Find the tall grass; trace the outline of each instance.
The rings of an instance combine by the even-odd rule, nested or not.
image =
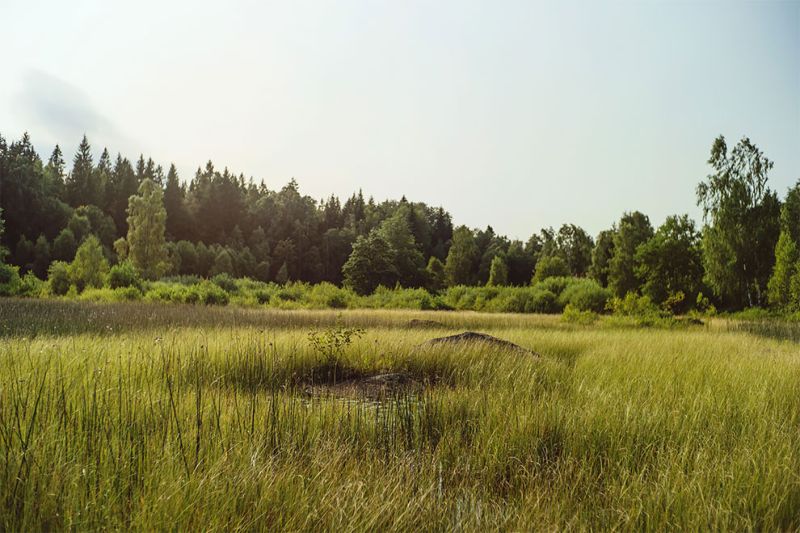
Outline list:
[[[78,529],[329,530],[734,529],[782,530],[800,528],[800,362],[795,345],[722,328],[697,328],[675,331],[568,325],[552,317],[442,313],[305,311],[290,313],[194,307],[3,300],[0,309],[6,335],[0,339],[0,530]],[[355,376],[401,370],[432,386],[420,392],[397,394],[380,403],[305,394],[304,388],[326,363],[307,343],[308,330],[338,321],[368,329],[345,353],[341,364]],[[476,347],[418,348],[423,341],[465,325],[482,328],[543,354],[540,359]],[[442,328],[408,329],[407,320],[420,316],[441,320]]]

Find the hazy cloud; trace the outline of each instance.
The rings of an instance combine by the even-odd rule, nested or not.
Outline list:
[[[22,120],[38,133],[39,141],[43,141],[42,136],[48,137],[51,143],[68,141],[77,143],[84,133],[92,140],[120,148],[127,144],[118,130],[106,116],[94,106],[87,94],[77,87],[60,78],[38,70],[28,70],[23,77],[22,89],[16,100],[17,104],[16,109]]]

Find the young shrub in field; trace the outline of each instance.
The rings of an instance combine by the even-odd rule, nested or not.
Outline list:
[[[313,331],[307,334],[313,350],[322,356],[327,365],[337,368],[340,365],[346,349],[352,344],[353,340],[362,337],[366,330],[360,328],[338,326],[319,331]]]
[[[137,269],[128,260],[111,267],[108,278],[109,287],[112,289],[127,287],[132,287],[141,291],[142,287],[142,280]]]
[[[99,288],[104,285],[109,269],[108,263],[104,256],[100,242],[94,235],[89,235],[81,245],[76,253],[75,258],[69,266],[68,271],[70,280],[77,288],[79,292],[88,287]]]
[[[61,261],[55,261],[49,266],[48,273],[48,284],[50,293],[54,295],[61,296],[66,295],[68,292],[71,284],[68,269],[68,263]]]

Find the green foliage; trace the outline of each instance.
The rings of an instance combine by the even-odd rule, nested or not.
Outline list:
[[[637,278],[644,281],[640,291],[658,305],[666,302],[670,297],[680,293],[686,296],[685,304],[693,303],[702,286],[703,269],[700,236],[695,229],[694,222],[687,215],[668,217],[652,238],[639,246],[635,256]],[[673,299],[670,306],[675,311],[687,311],[689,306],[679,304]]]
[[[236,293],[238,289],[236,282],[229,274],[223,272],[218,274],[213,277],[211,281],[225,291],[229,293]]]
[[[354,327],[337,326],[320,330],[309,332],[308,337],[312,349],[321,356],[327,365],[334,367],[340,366],[346,350],[351,345],[354,340],[364,336],[365,329]]]
[[[283,285],[287,284],[290,280],[288,272],[288,264],[284,261],[280,268],[278,270],[275,276],[275,282],[279,284]]]
[[[569,276],[569,269],[565,260],[561,257],[557,255],[543,257],[537,262],[534,275],[532,281],[535,284],[543,281],[549,278],[556,277]]]
[[[22,288],[22,282],[19,273],[19,267],[0,262],[0,296],[13,296],[18,295]]]
[[[71,284],[69,272],[69,264],[63,261],[55,261],[50,264],[48,271],[48,285],[50,294],[58,296],[62,296],[67,294],[70,288]]]
[[[395,266],[392,262],[392,252],[388,242],[379,234],[372,231],[367,237],[359,237],[354,244],[352,253],[343,267],[344,284],[360,295],[370,294],[379,286],[394,286],[393,280],[397,280],[397,271]]]
[[[82,301],[105,302],[129,302],[138,301],[143,298],[143,294],[141,290],[134,286],[123,286],[115,288],[89,288],[84,290],[77,298]]]
[[[589,310],[582,310],[571,305],[567,305],[564,310],[562,316],[562,321],[573,324],[584,325],[591,325],[597,322],[600,318],[597,313]]]
[[[708,162],[715,171],[697,186],[697,202],[702,206],[707,224],[703,237],[705,280],[727,307],[762,306],[767,300],[767,284],[773,269],[774,253],[780,230],[780,203],[775,193],[767,187],[768,172],[774,166],[746,136],[729,152],[724,137],[720,136],[714,142]]]
[[[19,296],[32,297],[34,298],[39,297],[46,293],[47,287],[47,283],[43,281],[32,272],[27,272],[21,279],[21,281],[18,293]]]
[[[104,256],[100,242],[94,235],[90,235],[84,241],[78,249],[76,253],[75,258],[69,266],[68,270],[70,282],[74,284],[79,292],[88,287],[101,288],[105,283],[109,268],[108,263]]]
[[[505,260],[502,256],[498,255],[492,259],[490,270],[489,279],[487,283],[488,286],[504,286],[508,284],[508,269]]]
[[[230,300],[229,295],[221,288],[209,280],[204,280],[199,283],[192,285],[170,284],[162,282],[155,282],[151,284],[144,296],[144,300],[151,301],[177,303],[212,305],[227,305]]]
[[[607,309],[615,316],[633,320],[634,324],[645,327],[656,326],[668,326],[672,325],[676,322],[670,313],[660,308],[647,296],[641,296],[630,291],[624,298],[614,297],[610,299],[607,305]]]
[[[608,286],[617,297],[624,297],[627,293],[638,291],[642,281],[637,275],[637,267],[636,254],[638,247],[648,241],[653,235],[653,230],[648,217],[637,211],[632,213],[625,213],[619,223],[618,228],[613,238],[613,253],[608,268]]]
[[[127,241],[124,237],[120,237],[114,241],[113,246],[114,251],[117,255],[119,261],[124,261],[128,260],[129,247]]]
[[[600,286],[596,281],[586,278],[574,279],[574,277],[558,296],[558,300],[559,306],[565,309],[568,307],[578,311],[586,311],[598,313],[602,312],[606,309],[606,305],[611,295],[610,291]]]
[[[128,252],[128,257],[134,265],[146,279],[156,279],[165,273],[168,267],[168,260],[165,239],[165,227],[166,213],[163,203],[163,190],[151,180],[146,178],[139,187],[138,194],[130,197],[128,205],[128,232],[127,236]]]
[[[592,251],[592,263],[589,271],[589,275],[604,287],[608,286],[611,259],[614,254],[614,237],[617,229],[615,229],[601,231],[597,239],[596,244]]]
[[[406,205],[398,208],[393,215],[382,222],[376,232],[388,244],[389,252],[389,261],[393,266],[397,276],[393,279],[388,279],[388,284],[393,285],[398,283],[405,287],[418,287],[424,285],[425,277],[424,271],[425,265],[424,258],[418,247],[415,236],[412,232],[410,221],[415,219],[413,210]]]
[[[64,228],[58,235],[54,241],[52,249],[52,258],[59,261],[70,261],[74,258],[78,245],[74,233],[68,228]]]
[[[37,239],[34,248],[34,257],[32,267],[33,272],[40,278],[45,278],[47,274],[47,269],[51,261],[51,250],[50,245],[45,235],[41,234]]]
[[[2,244],[5,231],[5,223],[3,217],[3,210],[0,206],[0,263],[4,262],[7,255],[8,255],[8,251]]]
[[[108,286],[112,289],[131,287],[135,288],[141,291],[143,286],[142,280],[140,274],[130,261],[124,261],[111,267],[108,278]]]
[[[446,276],[444,263],[439,258],[432,256],[429,260],[426,270],[428,281],[428,288],[433,292],[437,293],[445,288],[446,284]]]
[[[213,276],[230,273],[234,271],[233,263],[231,255],[228,250],[222,249],[216,256],[212,267],[209,272],[209,275]]]
[[[780,234],[775,249],[775,264],[767,286],[769,303],[774,307],[797,310],[800,306],[800,302],[791,292],[792,280],[798,273],[797,264],[800,259],[800,252],[798,248],[800,241],[800,181],[787,192],[786,200],[781,208],[780,225]]]
[[[566,263],[569,275],[581,277],[587,274],[590,268],[592,260],[592,252],[594,245],[592,238],[581,228],[573,224],[563,224],[554,238],[557,250],[557,254],[563,258]]]
[[[474,232],[465,226],[460,226],[453,231],[452,242],[445,264],[445,270],[446,282],[448,286],[463,285],[469,285],[473,283],[475,278],[474,271],[474,265],[479,258],[479,250],[475,240]]]

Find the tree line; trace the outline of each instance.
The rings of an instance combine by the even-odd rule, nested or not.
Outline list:
[[[377,202],[357,191],[343,202],[335,196],[320,200],[301,194],[294,179],[278,191],[208,162],[187,182],[180,179],[174,164],[167,169],[140,155],[135,163],[118,154],[114,159],[105,148],[96,162],[85,135],[69,168],[58,145],[44,162],[26,134],[10,144],[0,135],[0,258],[41,279],[60,275],[69,286],[68,270],[93,274],[72,275],[76,285],[94,284],[115,264],[134,269],[147,279],[175,276],[211,277],[220,274],[283,283],[292,280],[341,284],[367,295],[380,286],[423,287],[434,293],[456,285],[524,286],[555,276],[589,277],[621,298],[632,291],[679,312],[712,303],[727,310],[768,305],[795,309],[800,303],[800,183],[791,188],[782,202],[766,182],[773,163],[746,137],[730,149],[722,135],[714,141],[708,162],[712,172],[696,186],[697,200],[704,213],[702,228],[686,215],[672,215],[655,229],[646,215],[638,211],[625,212],[616,224],[593,237],[574,223],[537,231],[525,242],[497,234],[489,225],[483,230],[454,225],[448,211],[405,199]]]

